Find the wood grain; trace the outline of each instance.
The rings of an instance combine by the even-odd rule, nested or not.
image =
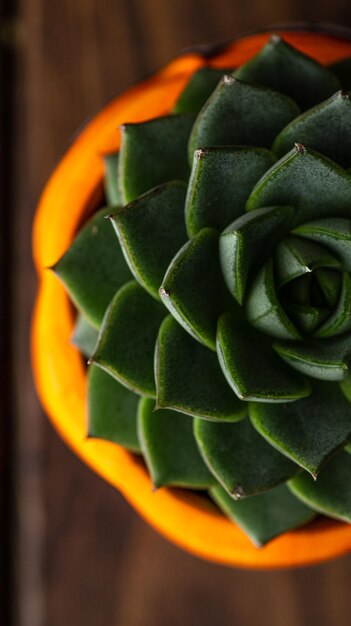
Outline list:
[[[14,392],[11,396],[11,412],[15,426],[12,460],[15,502],[11,515],[13,562],[15,581],[11,624],[22,626],[61,626],[65,624],[140,626],[186,624],[208,626],[213,624],[251,626],[261,623],[289,626],[349,626],[351,613],[351,599],[347,588],[351,573],[351,559],[346,559],[307,570],[267,573],[232,570],[202,562],[184,553],[164,540],[139,519],[120,496],[79,462],[63,444],[48,424],[36,399],[31,378],[28,340],[30,319],[35,287],[29,236],[35,205],[42,187],[73,133],[83,120],[112,96],[164,64],[183,47],[203,42],[219,42],[251,28],[284,21],[335,21],[351,25],[351,8],[348,1],[323,2],[295,0],[252,0],[248,2],[228,0],[21,0],[16,8],[16,21],[12,23],[17,62],[13,109],[14,123],[10,134],[13,144],[12,175],[7,182],[14,213],[11,222],[11,346],[6,344],[1,356],[11,348]],[[4,626],[8,626],[10,617],[4,614]]]

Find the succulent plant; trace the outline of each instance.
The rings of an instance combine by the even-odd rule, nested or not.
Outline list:
[[[326,68],[274,35],[254,58],[239,68],[223,70],[204,68],[194,74],[171,114],[142,123],[123,125],[121,152],[105,156],[105,192],[107,207],[101,208],[85,223],[69,249],[53,268],[65,285],[79,313],[73,341],[88,358],[88,436],[110,440],[137,454],[142,454],[156,489],[168,486],[205,490],[229,518],[237,522],[257,546],[312,519],[319,513],[351,523],[351,99],[351,60]]]

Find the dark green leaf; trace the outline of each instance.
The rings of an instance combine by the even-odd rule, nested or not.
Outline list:
[[[178,114],[164,117],[159,117],[146,122],[135,124],[127,124],[122,127],[122,139],[119,166],[119,187],[125,204],[130,202],[140,195],[161,184],[175,179],[187,181],[189,174],[189,167],[187,157],[187,142],[195,118],[189,114]]]
[[[196,150],[194,154],[193,165],[189,182],[186,206],[186,218],[187,230],[190,237],[194,236],[202,228],[210,226],[222,230],[235,219],[244,213],[246,202],[253,187],[267,169],[271,167],[275,160],[274,154],[263,148],[236,146],[228,147],[216,147]]]
[[[93,326],[99,328],[108,305],[118,289],[122,285],[132,277],[126,263],[110,222],[104,218],[109,214],[109,209],[104,208],[97,212],[83,227],[68,250],[52,268],[63,282],[76,306],[86,317]]]
[[[140,447],[137,434],[137,422],[136,418],[138,401],[138,396],[130,391],[120,384],[111,376],[98,367],[91,365],[88,370],[88,436],[91,438],[99,438],[111,441],[120,445],[132,451],[140,452]]]
[[[119,206],[123,204],[123,201],[119,190],[118,183],[118,174],[119,152],[115,152],[104,156],[104,164],[105,172],[104,183],[104,187],[107,204],[110,206]]]
[[[196,418],[194,425],[195,437],[204,460],[212,472],[230,495],[236,499],[256,494],[270,489],[292,477],[298,470],[297,466],[267,443],[255,430],[248,419],[244,419],[238,423],[217,423]]]
[[[227,308],[230,297],[225,287],[219,264],[218,233],[214,229],[206,228],[201,231],[181,249],[172,262],[167,271],[160,289],[160,294],[165,305],[177,320],[192,336],[211,349],[216,350],[216,333],[218,317]]]
[[[341,87],[336,76],[329,70],[285,42],[277,35],[273,35],[268,43],[249,61],[238,69],[234,75],[240,79],[250,82],[259,83],[286,94],[292,98],[305,110],[330,96]]]
[[[221,510],[243,530],[257,547],[261,547],[277,536],[297,527],[305,524],[312,520],[315,514],[292,495],[286,485],[282,485],[268,492],[238,501],[234,500],[220,485],[209,490],[211,495]]]
[[[325,218],[306,223],[294,229],[294,232],[300,236],[322,244],[336,255],[340,259],[345,270],[351,271],[351,219],[336,218]]]
[[[257,184],[247,202],[247,210],[252,210],[261,207],[276,205],[289,205],[295,207],[294,221],[297,225],[313,219],[333,215],[344,217],[351,216],[351,173],[342,168],[322,155],[299,144],[295,148],[273,166]]]
[[[308,382],[283,363],[271,348],[269,338],[254,329],[246,323],[241,322],[230,315],[224,314],[219,321],[217,339],[217,349],[219,360],[225,376],[239,398],[246,400],[252,400],[276,402],[291,401],[309,395],[310,391]]]
[[[278,156],[282,156],[292,149],[296,142],[303,144],[323,154],[347,169],[351,164],[351,106],[350,95],[346,92],[340,91],[331,98],[308,111],[294,120],[280,132],[273,145],[273,150]]]
[[[300,372],[317,379],[329,381],[339,381],[345,378],[348,372],[351,361],[351,334],[346,334],[340,337],[318,340],[306,340],[303,342],[276,342],[273,347],[283,359],[292,367]]]
[[[192,113],[197,114],[201,109],[211,94],[224,74],[231,73],[231,69],[203,67],[193,74],[188,84],[180,95],[174,108],[174,112],[179,113]]]
[[[311,334],[330,314],[328,310],[288,301],[284,303],[284,307],[289,317],[300,331],[303,334]]]
[[[328,248],[311,242],[307,242],[300,237],[288,236],[277,247],[275,255],[276,269],[279,278],[278,285],[279,287],[296,278],[314,270],[319,267],[339,267],[340,263],[337,258],[333,257]]]
[[[88,358],[93,354],[97,342],[98,336],[98,332],[95,327],[90,324],[82,314],[78,314],[75,325],[73,333],[71,340],[74,345],[79,349],[82,354]]]
[[[236,79],[231,76],[225,75],[197,117],[189,141],[189,159],[191,164],[195,149],[213,146],[244,145],[270,148],[277,134],[300,113],[298,106],[289,98],[280,93],[260,86],[248,84]]]
[[[139,401],[138,420],[138,431],[144,457],[152,478],[152,482],[156,488],[164,486],[174,486],[204,489],[215,484],[215,479],[204,463],[197,447],[193,432],[193,419],[186,415],[170,410],[155,410],[155,404],[152,400],[144,398]]]
[[[256,272],[269,255],[272,249],[280,240],[288,228],[293,218],[294,209],[290,207],[282,207],[278,206],[264,209],[259,209],[248,214],[243,215],[227,227],[220,237],[220,258],[223,274],[228,288],[240,305],[243,301],[247,282]]]
[[[306,474],[298,475],[289,482],[289,487],[295,496],[312,508],[330,517],[346,521],[351,523],[351,456],[345,452],[341,452],[331,460],[315,481],[312,477]]]
[[[341,282],[341,275],[339,272],[325,268],[326,269],[318,269],[315,273],[318,283],[322,291],[324,296],[327,303],[330,307],[334,307],[336,304],[339,298]]]
[[[351,329],[351,279],[348,273],[344,272],[342,276],[342,283],[340,296],[338,304],[333,312],[319,329],[315,333],[315,337],[326,337],[339,335]]]
[[[136,279],[151,295],[159,299],[158,291],[165,272],[172,258],[187,239],[184,221],[184,208],[186,187],[183,182],[174,181],[155,188],[114,213],[111,218],[127,262]]]
[[[216,355],[193,339],[188,333],[184,331],[172,317],[168,316],[162,324],[159,334],[156,355],[156,372],[157,406],[163,408],[171,408],[193,416],[197,416],[212,420],[231,421],[237,421],[245,415],[246,409],[245,405],[239,401],[228,385],[220,369]]]
[[[102,368],[131,390],[144,395],[155,397],[156,392],[153,367],[155,344],[159,328],[165,312],[163,307],[146,293],[134,280],[128,283],[119,290],[110,305],[106,314],[96,350],[91,360]]]
[[[317,475],[323,466],[337,450],[344,447],[351,438],[351,405],[345,398],[336,383],[314,383],[313,392],[310,397],[291,403],[276,405],[260,403],[250,403],[250,416],[253,424],[260,434],[267,439],[269,443],[275,447],[313,475]]]
[[[271,258],[262,268],[256,276],[248,293],[246,303],[246,310],[248,321],[254,326],[260,330],[274,337],[289,339],[297,338],[300,336],[298,331],[286,314],[279,300],[275,286],[275,280],[273,266],[273,259]]]

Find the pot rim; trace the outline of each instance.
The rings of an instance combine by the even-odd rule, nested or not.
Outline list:
[[[335,557],[351,550],[351,526],[340,522],[320,519],[306,527],[286,533],[259,550],[255,548],[239,528],[216,511],[215,507],[195,493],[176,489],[162,489],[152,495],[151,482],[141,462],[119,446],[105,441],[86,439],[85,418],[85,397],[86,383],[83,362],[78,352],[69,342],[74,320],[72,308],[67,294],[55,276],[47,270],[67,248],[82,220],[97,204],[102,196],[102,154],[117,148],[112,134],[117,122],[145,120],[145,110],[153,117],[171,110],[176,98],[194,71],[209,62],[226,64],[231,47],[227,43],[218,54],[206,58],[198,52],[179,56],[154,76],[131,88],[102,108],[76,137],[54,171],[42,195],[35,220],[33,238],[34,255],[40,281],[33,319],[32,334],[32,358],[34,375],[38,394],[53,424],[72,449],[99,474],[123,493],[126,498],[150,524],[175,543],[203,558],[226,565],[266,569],[307,565]],[[263,38],[269,31],[238,38],[232,45],[234,56],[246,47],[253,54],[252,46],[261,47]],[[285,31],[286,37],[307,41],[306,33]],[[318,37],[330,43],[331,37],[309,32],[308,40]],[[155,110],[155,101],[161,90],[164,105]],[[351,55],[351,43],[347,45],[348,54],[344,51],[344,57]],[[67,206],[72,206],[72,213],[65,211]]]

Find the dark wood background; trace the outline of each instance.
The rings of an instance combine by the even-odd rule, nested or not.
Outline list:
[[[0,429],[1,549],[0,626],[56,626],[81,624],[85,626],[231,625],[246,626],[265,624],[272,626],[347,626],[351,623],[350,557],[312,569],[268,573],[233,570],[199,561],[166,542],[136,516],[120,495],[82,465],[62,443],[45,418],[35,395],[30,372],[29,351],[29,326],[36,281],[31,261],[30,232],[33,214],[40,190],[76,128],[84,119],[109,98],[162,65],[185,46],[202,42],[220,42],[248,29],[278,22],[321,21],[351,26],[350,0],[244,0],[0,0],[1,34],[1,145],[2,205],[0,230],[1,294],[0,319],[0,403],[3,414]]]

